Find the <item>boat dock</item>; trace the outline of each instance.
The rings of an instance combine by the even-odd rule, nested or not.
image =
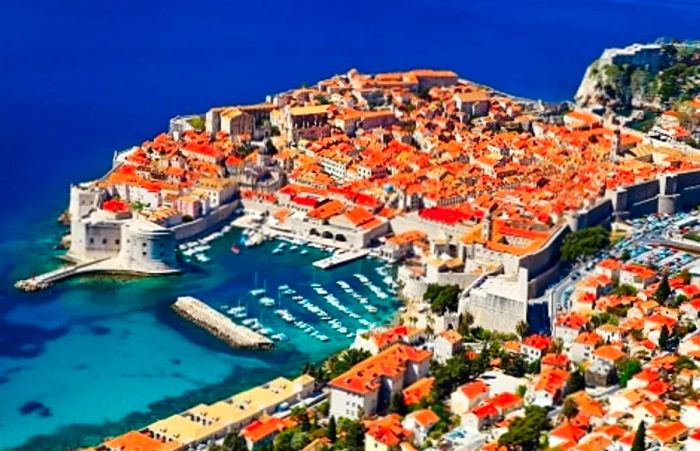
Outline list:
[[[234,348],[271,349],[274,345],[272,340],[246,327],[236,324],[230,319],[201,301],[191,296],[183,296],[178,298],[172,307],[179,315],[211,333]]]
[[[321,269],[330,269],[337,266],[347,263],[366,256],[369,254],[369,250],[358,250],[356,251],[350,251],[341,253],[337,253],[331,256],[314,262],[313,265],[314,266]]]

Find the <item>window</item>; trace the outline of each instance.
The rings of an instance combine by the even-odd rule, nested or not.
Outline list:
[[[94,238],[90,238],[89,241],[90,244],[94,244]]]
[[[146,242],[144,242],[146,241],[142,242],[142,247],[146,247]]]
[[[142,257],[143,255],[145,257],[147,254],[146,250],[145,252],[144,250],[142,253]]]
[[[115,239],[115,244],[118,245],[120,244],[120,239]]]
[[[102,239],[102,244],[105,245],[107,244],[107,239],[105,238]]]

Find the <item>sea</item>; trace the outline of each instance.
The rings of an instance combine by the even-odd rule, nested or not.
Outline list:
[[[65,231],[55,220],[67,204],[69,184],[94,178],[108,170],[113,152],[134,145],[166,129],[170,116],[202,112],[213,106],[257,102],[271,94],[356,68],[367,73],[426,67],[454,69],[463,77],[521,96],[552,101],[571,99],[585,69],[605,48],[661,38],[700,39],[700,2],[695,0],[479,0],[339,2],[302,0],[234,1],[93,1],[3,0],[0,24],[0,449],[56,450],[98,443],[102,437],[118,434],[202,402],[211,402],[279,375],[296,375],[305,361],[318,361],[349,344],[350,339],[327,333],[334,339],[323,344],[289,327],[245,294],[255,286],[288,284],[307,291],[311,282],[335,288],[336,280],[356,281],[352,274],[363,273],[380,285],[379,262],[363,260],[329,271],[314,270],[310,263],[324,254],[314,248],[304,257],[297,251],[272,255],[273,242],[235,255],[228,250],[240,232],[235,230],[214,243],[208,263],[193,263],[182,276],[148,279],[90,278],[72,280],[39,293],[23,294],[12,288],[15,280],[58,265],[56,244]],[[271,352],[234,351],[173,314],[169,306],[177,295],[192,294],[216,307],[250,302],[250,309],[267,324],[290,335],[290,340]],[[388,320],[396,309],[396,300],[372,299],[379,307],[377,322]],[[289,308],[302,315],[296,304]]]

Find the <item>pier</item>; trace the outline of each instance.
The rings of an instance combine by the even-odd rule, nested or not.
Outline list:
[[[83,274],[92,271],[92,266],[107,259],[102,259],[97,261],[93,261],[76,265],[69,265],[63,266],[51,271],[26,279],[17,281],[14,286],[18,289],[26,292],[39,291],[50,287],[53,283],[79,274]]]
[[[271,349],[274,345],[272,341],[266,337],[246,327],[236,324],[229,318],[196,298],[188,296],[178,297],[172,307],[179,315],[206,330],[232,347],[237,348],[262,349]]]
[[[330,269],[337,266],[347,263],[366,256],[369,254],[369,250],[358,250],[356,251],[350,251],[341,253],[337,253],[331,256],[314,262],[313,265],[314,266],[321,269]]]

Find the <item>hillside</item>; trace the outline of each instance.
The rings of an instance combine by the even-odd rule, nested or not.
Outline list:
[[[659,112],[667,110],[680,101],[690,100],[700,92],[700,45],[696,43],[686,43],[675,42],[666,44],[637,44],[621,49],[608,49],[595,61],[588,68],[575,97],[578,106],[604,111],[625,112],[636,109],[654,112]]]

